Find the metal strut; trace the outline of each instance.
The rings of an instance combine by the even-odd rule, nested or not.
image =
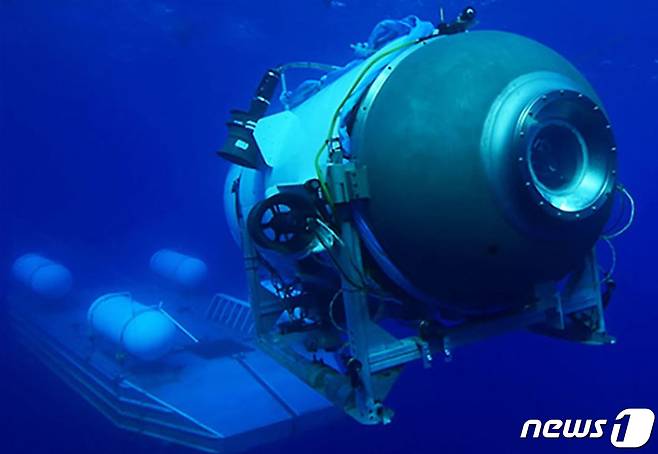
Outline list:
[[[262,263],[245,223],[241,221],[242,243],[256,333],[259,347],[339,408],[363,424],[385,424],[391,420],[393,412],[382,404],[405,363],[421,359],[429,367],[433,353],[445,354],[448,360],[454,348],[515,330],[528,329],[536,333],[578,342],[600,345],[615,343],[606,331],[597,262],[594,250],[587,256],[579,269],[572,273],[562,291],[558,291],[557,283],[549,282],[536,286],[536,300],[516,312],[493,316],[485,320],[467,320],[455,326],[442,326],[429,320],[421,323],[418,335],[400,339],[393,336],[371,319],[369,311],[369,293],[373,290],[367,281],[362,256],[361,242],[350,203],[370,197],[365,170],[352,162],[344,162],[337,152],[326,168],[327,186],[335,203],[333,212],[339,231],[331,233],[337,241],[327,248],[334,249],[337,266],[341,272],[341,289],[346,320],[347,345],[349,349],[345,370],[331,366],[303,354],[298,347],[305,341],[302,333],[285,333],[277,331],[276,322],[283,309],[278,299],[264,290],[260,283],[259,270]]]
[[[372,377],[370,361],[370,346],[368,329],[371,324],[368,306],[367,292],[363,278],[364,274],[359,237],[350,219],[344,219],[341,224],[341,235],[343,243],[339,255],[339,262],[345,274],[341,276],[341,284],[343,292],[343,299],[351,358],[348,363],[349,370],[354,378],[353,383],[356,394],[356,402],[358,410],[363,418],[374,423],[384,422],[384,410],[380,402],[375,398]],[[359,283],[359,287],[353,285]]]
[[[369,197],[369,192],[365,168],[357,166],[352,162],[343,163],[341,154],[337,153],[333,156],[333,162],[327,166],[327,183],[335,204],[335,215],[339,221],[341,241],[338,257],[338,261],[341,268],[341,284],[350,352],[351,357],[348,362],[348,372],[352,378],[352,382],[355,392],[355,402],[362,422],[373,424],[390,422],[392,412],[384,407],[381,402],[387,391],[382,391],[380,381],[373,370],[372,349],[380,345],[382,340],[382,332],[370,319],[368,300],[368,291],[362,259],[361,241],[352,216],[351,202]]]

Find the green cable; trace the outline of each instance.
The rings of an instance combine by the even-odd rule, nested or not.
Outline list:
[[[371,68],[383,58],[413,45],[418,44],[422,40],[415,40],[409,42],[403,43],[388,50],[380,54],[366,65],[358,76],[345,97],[341,102],[333,115],[331,125],[328,132],[327,137],[320,147],[315,156],[314,163],[316,174],[322,190],[330,205],[333,207],[333,201],[330,193],[322,175],[322,171],[320,165],[320,159],[325,149],[331,141],[333,133],[341,111],[348,100],[353,94],[356,89]]]

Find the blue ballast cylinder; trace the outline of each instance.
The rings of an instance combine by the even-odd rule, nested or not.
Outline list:
[[[196,287],[205,280],[207,273],[207,266],[203,261],[177,252],[169,249],[162,249],[157,252],[151,257],[150,264],[151,270],[157,274],[184,287],[191,288]]]
[[[87,319],[92,330],[104,338],[117,345],[124,351],[141,360],[150,361],[159,359],[171,351],[175,340],[176,326],[156,307],[148,307],[133,300],[129,293],[111,293],[102,296],[95,300],[88,310]]]
[[[61,298],[68,294],[72,287],[72,276],[69,270],[64,266],[39,255],[30,253],[19,257],[13,264],[12,271],[15,279],[30,289],[37,294],[46,298],[55,299]]]

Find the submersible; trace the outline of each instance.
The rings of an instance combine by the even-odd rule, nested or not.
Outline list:
[[[209,291],[224,282],[204,250],[189,255],[167,248],[140,259],[147,277],[135,279],[110,269],[100,286],[83,273],[73,278],[67,266],[35,254],[23,254],[14,262],[13,273],[18,284],[6,298],[18,339],[74,390],[121,428],[208,452],[239,452],[327,424],[343,411],[363,424],[389,423],[394,412],[385,401],[406,363],[420,361],[429,368],[441,357],[450,358],[458,347],[517,329],[595,346],[614,343],[606,328],[605,310],[612,296],[614,263],[603,273],[594,249],[598,239],[608,246],[633,223],[635,201],[617,179],[617,147],[603,102],[581,73],[557,53],[526,37],[495,31],[471,31],[477,13],[468,7],[453,22],[428,23],[414,17],[379,22],[366,42],[353,44],[354,60],[344,65],[300,61],[267,69],[246,111],[231,111],[227,138],[219,154],[232,163],[225,182],[224,206],[231,233],[241,247],[249,292],[247,299]],[[627,199],[628,219],[605,226],[620,197]],[[293,87],[296,72],[306,75],[314,70],[322,75]]]
[[[433,26],[414,17],[380,23],[366,42],[354,46],[357,59],[343,68],[304,62],[278,66],[266,72],[248,111],[232,111],[228,137],[219,155],[233,163],[226,182],[225,205],[228,222],[243,249],[257,331],[262,348],[349,414],[364,423],[388,422],[391,413],[382,402],[402,365],[417,358],[429,363],[435,352],[449,354],[453,347],[513,329],[524,328],[562,338],[597,344],[612,342],[605,330],[601,282],[594,250],[611,213],[617,188],[617,148],[607,113],[599,96],[581,73],[558,53],[526,37],[500,31],[468,31],[475,22],[475,10],[468,8],[453,22]],[[293,68],[326,72],[319,80],[305,82],[296,90],[288,90],[288,77]],[[411,329],[410,337],[396,338],[378,323],[390,318]],[[272,106],[278,85],[282,90],[278,112]],[[300,343],[306,352],[300,360]]]

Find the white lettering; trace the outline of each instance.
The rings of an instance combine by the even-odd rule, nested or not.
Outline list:
[[[559,429],[562,427],[563,423],[561,420],[548,420],[544,425],[542,435],[546,438],[560,438],[560,433]],[[553,433],[552,430],[556,430]]]
[[[584,422],[583,426],[582,431],[580,430],[581,424],[584,421],[578,419],[574,422],[571,420],[566,420],[564,425],[563,434],[565,438],[585,438],[589,434],[591,426],[592,421],[588,419]],[[570,429],[573,424],[573,430]]]
[[[598,420],[594,423],[595,429],[595,430],[591,435],[590,433],[590,438],[599,438],[603,437],[604,433],[603,428],[607,423],[607,420]]]
[[[542,425],[541,421],[532,419],[527,421],[526,421],[523,426],[521,434],[521,438],[526,438],[530,427],[532,425],[535,425],[532,437],[534,438],[538,438],[541,430]]]
[[[620,435],[622,424],[618,423],[614,424],[611,436],[611,443],[618,448],[639,448],[645,445],[648,441],[652,432],[655,416],[652,410],[644,408],[634,408],[624,410],[617,415],[615,421],[621,421],[627,418],[626,430],[622,440],[620,440]]]
[[[603,419],[596,420],[588,419],[553,419],[543,422],[537,419],[530,419],[525,421],[522,427],[520,438],[538,438],[557,439],[561,437],[568,439],[603,438],[606,434],[606,426],[609,420]],[[655,417],[654,411],[647,408],[630,408],[622,411],[617,415],[610,436],[611,445],[618,448],[638,448],[644,446],[651,438]]]

